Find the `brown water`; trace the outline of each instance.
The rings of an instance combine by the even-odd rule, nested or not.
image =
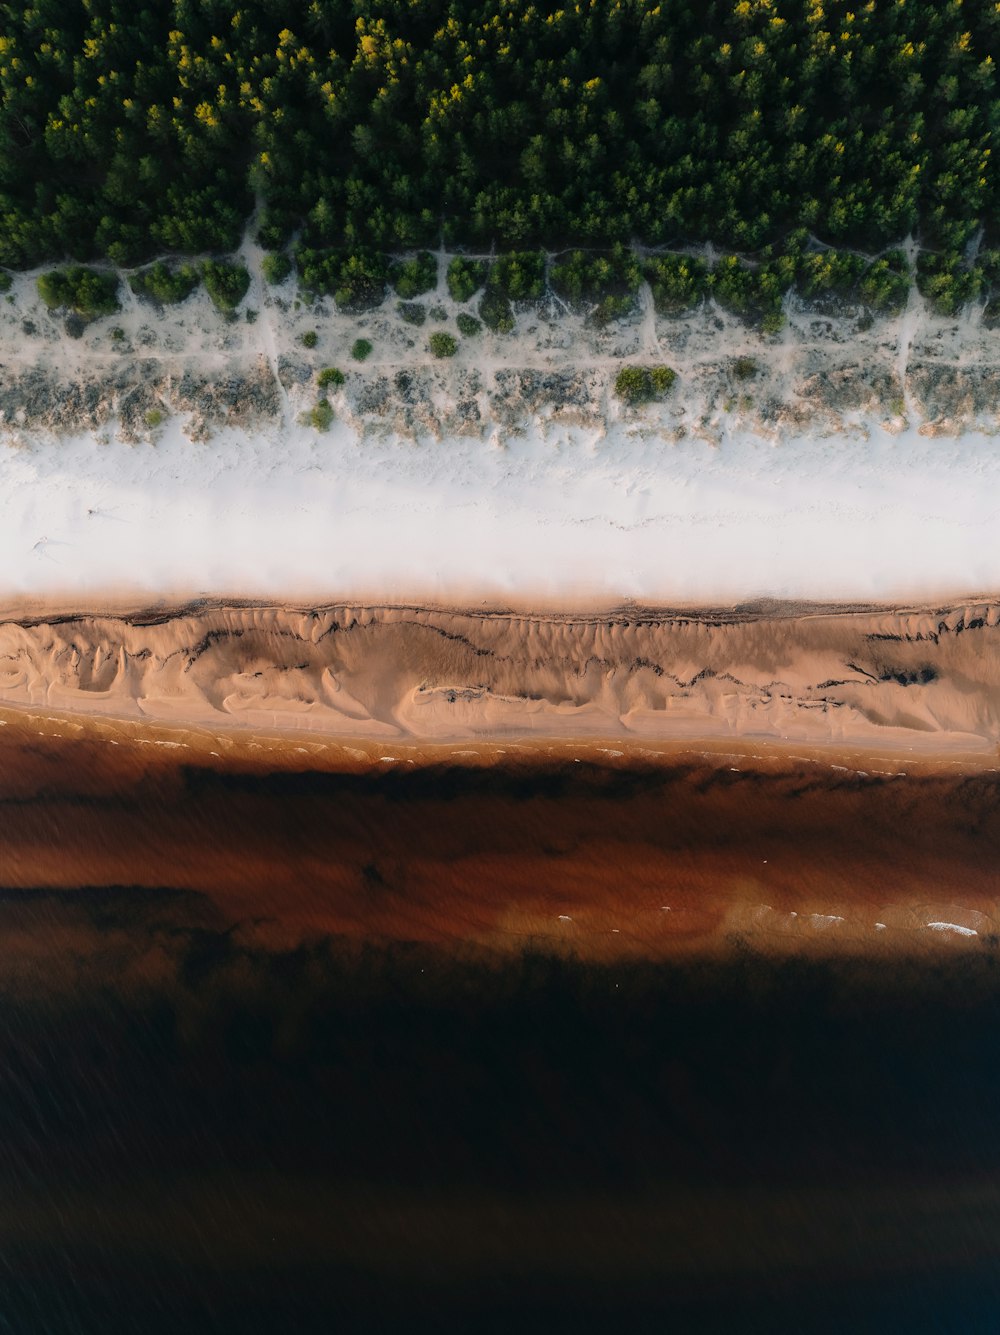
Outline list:
[[[661,1329],[668,1318],[685,1330],[989,1329],[1000,1270],[998,897],[1000,805],[991,764],[756,747],[716,748],[471,747],[472,755],[405,747],[304,753],[285,742],[7,712],[0,735],[0,1330],[330,1330],[331,1312],[345,1329]]]

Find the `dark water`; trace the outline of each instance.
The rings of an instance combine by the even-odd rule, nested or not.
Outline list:
[[[417,773],[403,780],[213,772],[124,758],[80,770],[36,740],[31,756],[8,749],[0,849],[0,1331],[540,1330],[994,1330],[1000,1305],[1000,951],[992,944],[929,954],[851,950],[833,959],[783,954],[737,940],[718,959],[661,948],[611,957],[581,937],[574,952],[536,934],[500,945],[469,905],[525,896],[525,878],[545,876],[531,904],[604,891],[602,913],[619,912],[674,860],[689,866],[688,894],[702,893],[758,839],[796,853],[795,876],[831,889],[862,867],[862,900],[951,875],[950,897],[969,883],[984,904],[995,868],[995,795],[990,777],[884,787],[753,777],[739,788],[694,773]],[[412,920],[404,911],[407,889],[435,884],[442,888]]]

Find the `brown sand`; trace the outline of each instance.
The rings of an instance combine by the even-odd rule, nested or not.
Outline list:
[[[379,742],[618,738],[676,741],[756,737],[851,746],[995,752],[1000,736],[1000,602],[937,609],[840,611],[734,610],[691,614],[633,609],[607,615],[563,616],[451,611],[414,607],[335,607],[312,611],[239,604],[122,615],[8,619],[0,624],[0,703],[214,727],[221,725]]]

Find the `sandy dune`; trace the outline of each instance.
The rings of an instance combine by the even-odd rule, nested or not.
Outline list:
[[[900,745],[915,751],[991,749],[1000,737],[1000,603],[985,603],[942,609],[793,611],[786,607],[686,614],[631,609],[601,616],[535,616],[408,607],[335,607],[307,611],[255,605],[200,606],[169,613],[8,619],[0,624],[0,703],[172,723],[313,732],[346,739],[452,741],[508,738],[674,740],[760,737],[818,743]]]

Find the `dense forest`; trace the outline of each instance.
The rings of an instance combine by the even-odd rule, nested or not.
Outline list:
[[[296,237],[315,288],[386,282],[386,254],[439,244],[476,250],[605,250],[614,275],[561,274],[568,295],[627,291],[635,275],[612,248],[637,242],[650,249],[707,241],[766,266],[765,281],[744,266],[747,304],[768,318],[774,284],[829,287],[867,283],[891,305],[898,261],[889,250],[912,232],[924,247],[919,280],[941,309],[951,309],[995,283],[999,194],[994,140],[1000,127],[1000,91],[993,52],[1000,50],[1000,7],[991,0],[585,0],[560,6],[552,0],[252,0],[240,7],[211,0],[37,0],[26,7],[0,4],[0,264],[21,268],[54,259],[107,259],[128,267],[157,255],[231,252],[259,201],[259,238],[277,252]],[[661,305],[705,287],[705,273],[659,275]],[[832,277],[810,253],[817,241],[837,248]],[[882,259],[875,274],[852,250]]]

